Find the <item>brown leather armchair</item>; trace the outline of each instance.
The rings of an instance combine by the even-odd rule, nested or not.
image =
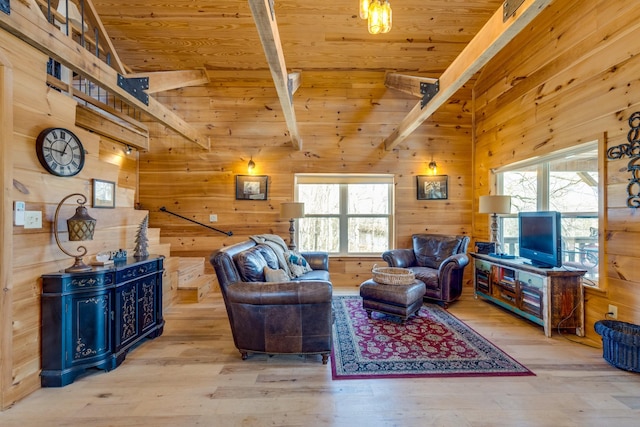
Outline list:
[[[245,361],[249,353],[281,354],[285,353],[302,354],[321,354],[323,364],[327,363],[332,343],[332,285],[329,278],[327,253],[315,252],[302,254],[313,270],[289,281],[277,282],[265,282],[264,266],[278,269],[278,260],[271,247],[248,240],[217,250],[211,254],[210,261],[216,273],[225,304],[235,344]]]
[[[469,259],[466,253],[470,239],[466,236],[453,236],[430,234],[414,234],[412,237],[413,249],[397,249],[384,252],[382,256],[389,266],[394,267],[406,268],[414,272],[416,278],[424,282],[426,286],[426,292],[423,298],[437,301],[447,307],[449,303],[459,298],[462,292],[464,268],[468,265]]]

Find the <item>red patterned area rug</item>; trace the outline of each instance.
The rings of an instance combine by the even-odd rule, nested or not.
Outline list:
[[[335,319],[334,325],[333,348],[331,358],[333,379],[402,378],[434,377],[497,376],[523,376],[535,374],[509,356],[454,316],[438,305],[424,304],[417,316],[413,316],[403,325],[398,318],[374,312],[370,320],[362,306],[362,299],[358,296],[335,296],[333,300]]]

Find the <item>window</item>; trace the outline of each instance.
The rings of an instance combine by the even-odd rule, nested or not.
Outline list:
[[[598,169],[598,144],[594,142],[560,153],[543,158],[504,167],[496,170],[498,189],[499,194],[511,195],[512,205],[512,213],[501,217],[502,224],[500,228],[503,233],[504,251],[511,254],[518,254],[518,231],[517,213],[523,211],[552,210],[562,212],[562,233],[563,265],[587,270],[586,279],[596,282],[599,274],[598,231],[599,196],[598,187],[599,178]]]
[[[393,175],[343,175],[305,174],[296,176],[296,201],[305,203],[305,217],[298,221],[298,243],[301,251],[326,251],[332,254],[345,255],[362,255],[379,254],[391,247],[393,225]]]

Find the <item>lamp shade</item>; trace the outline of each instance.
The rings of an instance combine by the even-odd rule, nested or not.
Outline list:
[[[280,210],[280,214],[281,218],[304,218],[304,203],[300,202],[286,202],[281,204]]]
[[[80,241],[93,240],[94,230],[95,230],[96,220],[89,215],[87,210],[84,205],[82,205],[77,207],[74,215],[66,221],[67,223],[70,241]]]
[[[510,213],[511,209],[511,197],[507,195],[487,195],[479,197],[479,213],[485,213],[506,214]]]

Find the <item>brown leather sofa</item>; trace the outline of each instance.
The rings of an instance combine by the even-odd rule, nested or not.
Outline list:
[[[215,270],[224,300],[235,344],[244,360],[248,357],[248,353],[287,354],[321,354],[323,364],[327,363],[332,341],[332,285],[329,277],[327,253],[317,252],[301,253],[313,270],[297,278],[281,282],[265,282],[264,266],[274,269],[278,269],[278,260],[273,249],[267,245],[248,240],[217,250],[210,255],[210,262]]]
[[[459,298],[462,292],[464,268],[468,265],[469,259],[466,253],[470,238],[466,236],[454,236],[431,234],[414,234],[412,237],[413,249],[397,249],[384,252],[382,256],[389,266],[406,268],[414,272],[416,278],[424,282],[426,286],[426,292],[423,299],[434,300],[441,303],[445,306]]]

